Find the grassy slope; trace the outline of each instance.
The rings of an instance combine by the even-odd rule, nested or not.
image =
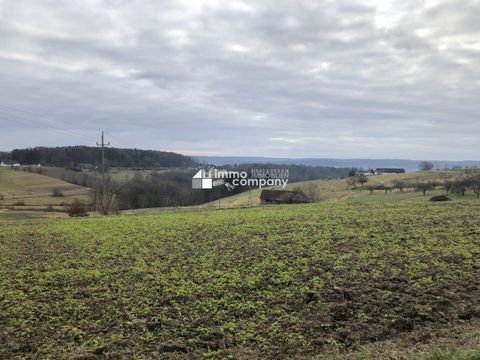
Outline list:
[[[9,206],[21,201],[27,206],[32,208],[37,207],[44,207],[50,204],[57,205],[63,202],[67,203],[71,202],[74,198],[86,199],[89,193],[89,189],[46,176],[18,170],[0,169],[0,194],[2,194],[4,199],[0,201],[0,205]],[[65,197],[53,197],[51,191],[56,188],[60,189]]]
[[[385,195],[383,191],[378,191],[371,194],[366,190],[360,188],[353,190],[344,179],[336,179],[334,180],[315,180],[288,184],[286,189],[291,190],[298,187],[305,191],[310,183],[317,185],[320,198],[320,201],[350,202],[354,201],[359,202],[370,202],[390,200],[404,200],[408,199],[412,200],[423,201],[425,197],[420,193],[414,192],[410,189],[402,193],[398,191],[394,191]],[[458,176],[460,172],[456,171],[450,171],[448,172],[419,172],[415,173],[383,175],[370,177],[368,184],[374,184],[381,183],[388,184],[395,180],[414,181],[418,180],[422,181],[437,180]],[[253,205],[260,205],[260,198],[261,190],[255,188],[250,193],[246,192],[226,198],[221,199],[221,207],[227,208],[232,207],[239,207]],[[210,208],[218,207],[218,201],[201,205],[201,207]],[[431,195],[444,192],[441,191],[427,193]],[[468,200],[474,196],[467,196]]]
[[[480,306],[480,242],[479,204],[454,202],[441,204],[406,202],[384,203],[326,203],[263,207],[217,211],[173,212],[151,215],[61,220],[0,220],[0,340],[0,358],[30,357],[63,359],[126,358],[147,359],[168,358],[191,359],[206,357],[224,359],[234,354],[241,359],[257,359],[290,357],[328,359],[415,358],[443,359],[428,355],[435,351],[465,351],[480,346]]]

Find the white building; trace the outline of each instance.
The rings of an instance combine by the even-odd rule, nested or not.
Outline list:
[[[17,167],[21,166],[20,163],[13,163],[12,165],[8,164],[6,164],[3,162],[1,162],[0,165],[0,167]]]

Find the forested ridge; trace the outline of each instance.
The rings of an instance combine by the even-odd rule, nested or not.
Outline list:
[[[38,147],[22,149],[15,149],[10,154],[6,153],[3,154],[6,159],[23,164],[38,164],[61,167],[71,167],[81,164],[101,165],[101,153],[98,147],[78,146],[66,146],[64,147]],[[186,167],[196,166],[197,164],[192,158],[178,153],[153,150],[130,149],[114,148],[105,148],[105,157],[107,165],[111,167],[146,168],[171,167],[177,167],[181,168]]]

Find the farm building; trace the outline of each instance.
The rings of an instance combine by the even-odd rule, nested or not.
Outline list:
[[[261,194],[260,199],[262,204],[283,204],[304,203],[308,203],[309,201],[308,197],[301,191],[274,190],[263,190]]]
[[[401,168],[377,168],[374,172],[378,175],[383,174],[395,174],[406,173],[405,169]]]
[[[20,163],[6,164],[3,162],[1,162],[0,165],[2,167],[19,167],[20,165]]]
[[[376,173],[373,169],[371,170],[366,170],[368,171],[363,170],[357,171],[355,175],[358,176],[371,176],[376,175]]]

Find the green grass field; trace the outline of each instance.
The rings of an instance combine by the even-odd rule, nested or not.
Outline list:
[[[423,203],[413,201],[355,203],[325,202],[316,204],[271,206],[242,209],[166,212],[150,215],[101,217],[81,219],[19,219],[0,217],[0,359],[205,359],[282,359],[287,358],[310,359],[477,359],[480,342],[480,204],[475,202]]]

